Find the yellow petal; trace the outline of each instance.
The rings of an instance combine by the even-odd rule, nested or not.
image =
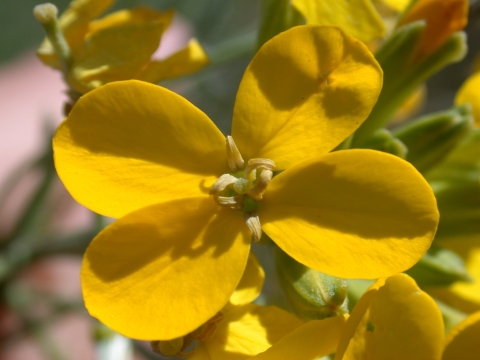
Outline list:
[[[138,7],[138,8],[122,10],[109,14],[101,19],[90,22],[89,27],[89,31],[86,36],[89,37],[94,33],[105,29],[124,26],[124,25],[135,24],[141,25],[150,22],[161,22],[163,25],[163,30],[167,29],[171,23],[174,14],[174,10],[164,11],[159,11],[144,7]]]
[[[101,85],[114,81],[133,79],[150,60],[150,58],[159,46],[161,36],[166,25],[161,21],[152,21],[147,23],[135,24],[137,23],[108,28],[93,33],[89,39],[85,49],[74,62],[71,70],[67,75],[67,81],[71,87],[81,93],[85,93]]]
[[[95,238],[86,251],[81,274],[83,295],[89,313],[114,330],[128,337],[145,340],[167,340],[184,335],[194,330],[213,316],[223,307],[238,284],[246,264],[250,247],[250,235],[240,212],[220,208],[211,198],[188,198],[150,206],[128,214],[106,228]]]
[[[133,210],[159,202],[207,193],[208,189],[219,176],[228,171],[224,137],[207,116],[182,97],[161,87],[137,81],[127,81],[108,84],[85,95],[77,102],[66,121],[58,129],[53,142],[56,169],[65,186],[77,201],[94,211],[112,217],[119,217]]]
[[[468,78],[464,83],[459,90],[455,99],[456,104],[466,103],[470,103],[472,105],[473,115],[475,119],[475,125],[480,128],[480,95],[478,89],[480,89],[480,73],[476,73]]]
[[[433,52],[447,40],[452,35],[456,32],[461,30],[466,26],[468,18],[468,0],[418,0],[415,3],[398,23],[398,27],[420,20],[426,20],[427,26],[418,43],[415,52],[414,58],[419,59],[426,57]]]
[[[329,1],[307,0],[292,0],[292,4],[307,19],[307,24],[324,25],[332,25],[341,27],[346,32],[357,39],[366,43],[384,36],[385,32],[385,27],[381,18],[370,0],[346,0]]]
[[[377,0],[387,5],[398,12],[402,12],[406,9],[410,2],[410,0]]]
[[[249,303],[256,299],[261,293],[265,277],[264,271],[253,253],[250,253],[245,271],[235,291],[232,295],[230,299],[230,303],[234,305],[240,305]]]
[[[369,306],[355,307],[345,327],[341,342],[336,354],[335,360],[365,360],[369,359],[384,360],[440,360],[442,351],[444,326],[441,313],[433,299],[420,290],[413,279],[404,274],[400,274],[387,279],[383,286],[374,285],[378,289],[368,292]],[[354,334],[352,337],[352,329],[354,329]],[[346,350],[344,344],[348,344]]]
[[[260,49],[246,70],[237,95],[232,126],[232,135],[245,160],[257,157],[269,158],[276,162],[276,170],[284,169],[302,160],[328,152],[336,146],[358,128],[368,115],[375,103],[382,85],[382,70],[370,52],[362,43],[335,27],[315,26],[297,26],[280,34],[269,41]]]
[[[260,354],[251,358],[257,360],[315,360],[321,357],[335,352],[343,326],[344,327],[347,317],[340,316],[319,320],[313,320],[298,328],[287,335],[267,350]]]
[[[442,242],[442,245],[453,251],[462,257],[465,262],[465,266],[469,274],[472,278],[473,282],[457,282],[446,288],[436,288],[428,289],[429,293],[443,302],[449,305],[467,313],[475,312],[480,310],[480,240],[477,235],[477,239],[456,239],[452,241],[448,241]]]
[[[83,48],[85,40],[85,36],[88,30],[88,25],[90,21],[98,16],[110,7],[115,0],[73,0],[66,11],[59,17],[59,26],[65,37],[75,58]],[[61,66],[53,48],[48,39],[45,39],[37,51],[38,57],[47,65],[60,69]]]
[[[480,354],[479,350],[480,328],[480,312],[473,314],[456,326],[450,331],[445,340],[445,347],[442,360],[477,360]]]
[[[252,304],[240,306],[228,306],[221,312],[224,316],[224,320],[218,324],[213,336],[205,341],[202,345],[197,347],[194,352],[189,358],[193,360],[207,359],[216,360],[241,360],[257,354],[264,351],[277,342],[290,332],[304,323],[301,320],[289,313],[273,306],[260,306]],[[206,352],[210,357],[205,357]]]
[[[430,246],[438,224],[438,213],[434,196],[428,184],[412,165],[392,155],[370,150],[345,150],[324,155],[304,162],[274,177],[266,192],[259,211],[263,230],[287,253],[301,263],[325,273],[342,278],[359,278],[370,279],[392,275],[405,270],[414,265]]]
[[[152,61],[145,67],[137,77],[140,80],[155,83],[165,79],[178,77],[198,71],[209,63],[209,58],[199,43],[195,39],[191,39],[185,48],[172,55],[164,60]]]

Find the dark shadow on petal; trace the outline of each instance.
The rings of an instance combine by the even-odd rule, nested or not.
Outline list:
[[[293,109],[303,103],[318,90],[318,81],[309,74],[305,73],[302,69],[298,68],[293,60],[294,54],[282,53],[278,51],[264,51],[251,64],[250,68],[257,82],[260,89],[265,96],[271,103],[274,108],[284,110]],[[312,54],[312,62],[317,60],[314,58],[315,54]]]
[[[243,227],[243,215],[240,211],[222,208],[218,207],[212,198],[188,198],[150,206],[133,212],[118,220],[103,231],[95,238],[85,255],[93,271],[97,276],[105,281],[113,281],[126,277],[162,257],[167,257],[171,263],[183,257],[197,258],[214,249],[212,257],[218,257],[230,249],[238,235],[240,222]],[[180,215],[176,218],[169,216],[169,209]],[[247,242],[251,240],[245,234],[242,241]],[[199,235],[202,240],[194,242]],[[224,231],[226,221],[228,231]],[[248,233],[243,229],[244,234]]]

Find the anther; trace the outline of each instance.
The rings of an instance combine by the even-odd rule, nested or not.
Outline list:
[[[244,168],[244,161],[232,137],[231,136],[227,136],[226,141],[227,157],[229,166],[232,171],[232,172],[236,172]]]
[[[254,239],[257,243],[260,239],[262,235],[262,231],[260,222],[258,214],[255,210],[251,212],[247,212],[244,214],[246,223],[251,231]]]
[[[212,186],[209,191],[210,196],[211,195],[217,195],[224,190],[225,190],[225,188],[231,184],[234,184],[237,180],[237,178],[229,174],[224,174],[218,178]]]
[[[244,176],[245,178],[249,178],[250,174],[255,170],[262,168],[263,169],[269,170],[273,170],[275,166],[275,162],[269,159],[263,158],[255,158],[249,160],[244,172]]]
[[[268,185],[272,178],[273,174],[272,170],[264,169],[260,174],[252,189],[248,192],[248,196],[252,198],[257,201],[261,201],[263,197],[263,195],[266,190]]]
[[[243,205],[243,200],[244,196],[242,195],[238,195],[231,197],[219,196],[215,196],[214,198],[217,202],[219,204],[222,206],[229,207],[233,209],[242,209]]]

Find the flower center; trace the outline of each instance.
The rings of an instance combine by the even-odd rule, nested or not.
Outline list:
[[[276,164],[271,159],[259,158],[250,159],[246,165],[231,136],[227,136],[226,143],[228,163],[231,170],[231,173],[221,175],[210,189],[209,193],[213,196],[215,201],[222,206],[244,211],[246,222],[251,231],[255,241],[259,240],[261,236],[261,227],[257,212],[259,206],[258,202],[262,200],[265,191],[273,175],[273,170]]]

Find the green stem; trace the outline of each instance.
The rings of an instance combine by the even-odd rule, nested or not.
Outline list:
[[[52,4],[46,3],[35,6],[34,11],[34,15],[42,26],[55,52],[59,59],[62,66],[62,70],[65,75],[68,72],[73,62],[72,54],[69,46],[61,30],[57,17],[58,9]]]
[[[56,177],[56,173],[53,164],[52,153],[50,149],[41,157],[39,163],[44,163],[44,175],[42,180],[26,209],[17,223],[14,229],[3,243],[4,246],[12,242],[13,240],[29,234],[35,233],[39,215],[42,211],[43,204],[51,186]]]

